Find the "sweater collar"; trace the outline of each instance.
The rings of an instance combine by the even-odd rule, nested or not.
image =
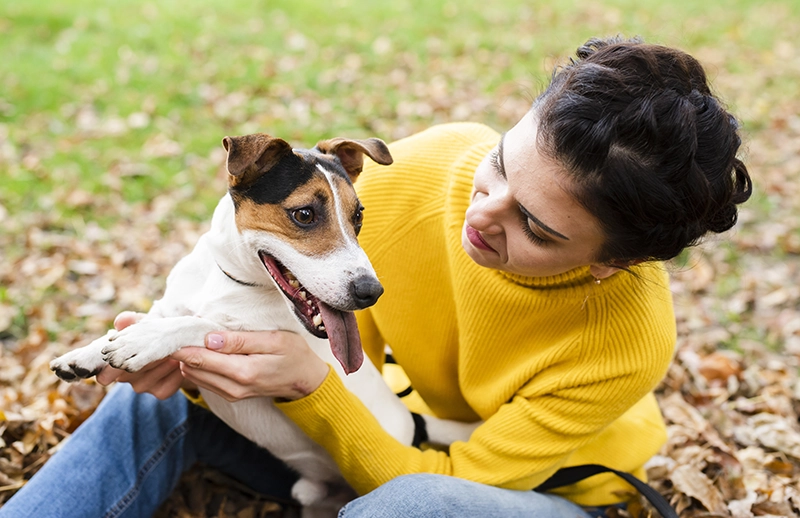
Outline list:
[[[591,274],[589,266],[583,266],[557,275],[545,277],[530,277],[506,272],[499,270],[495,270],[504,278],[516,284],[530,288],[547,289],[565,288],[572,287],[594,283],[594,279]]]

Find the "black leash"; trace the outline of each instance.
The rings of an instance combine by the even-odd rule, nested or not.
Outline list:
[[[535,491],[544,491],[572,484],[601,473],[611,472],[622,478],[637,489],[664,518],[678,518],[676,511],[672,508],[664,497],[653,488],[631,474],[596,464],[587,464],[560,469],[546,481],[535,489]]]
[[[534,490],[541,492],[560,487],[574,484],[580,481],[595,475],[608,472],[613,473],[622,478],[637,489],[664,518],[678,518],[677,514],[664,497],[653,488],[629,473],[616,470],[598,464],[587,464],[560,469],[546,481]],[[428,435],[424,418],[420,414],[411,412],[415,427],[412,446],[419,448],[421,444],[428,441]],[[410,386],[396,395],[401,398],[407,396],[414,389]],[[391,354],[385,354],[385,364],[396,364],[395,360]]]

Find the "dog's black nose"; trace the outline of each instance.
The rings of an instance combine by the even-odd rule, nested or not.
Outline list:
[[[351,285],[351,293],[359,309],[362,309],[373,305],[383,293],[384,290],[381,284],[373,276],[363,275],[353,281]]]

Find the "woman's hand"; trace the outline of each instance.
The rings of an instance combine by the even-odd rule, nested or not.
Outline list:
[[[206,336],[206,348],[186,347],[173,354],[171,359],[181,361],[180,368],[184,377],[198,386],[213,391],[229,401],[233,401],[258,396],[266,396],[294,400],[310,394],[320,386],[328,374],[329,366],[313,352],[304,339],[297,334],[286,331],[263,331],[259,332],[214,332]]]
[[[170,358],[166,358],[148,365],[143,369],[137,372],[131,373],[107,365],[96,377],[97,382],[105,386],[115,381],[128,382],[137,393],[149,393],[162,400],[169,398],[173,395],[182,387],[188,389],[196,388],[190,383],[185,381],[181,373],[179,362]],[[114,321],[114,329],[121,330],[139,321],[145,314],[126,311],[119,314]]]

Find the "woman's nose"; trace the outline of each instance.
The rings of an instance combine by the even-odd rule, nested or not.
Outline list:
[[[508,212],[509,204],[507,192],[499,192],[485,193],[477,192],[472,203],[468,209],[466,215],[467,223],[472,227],[479,231],[491,234],[497,234],[503,232],[503,224],[504,218]]]

